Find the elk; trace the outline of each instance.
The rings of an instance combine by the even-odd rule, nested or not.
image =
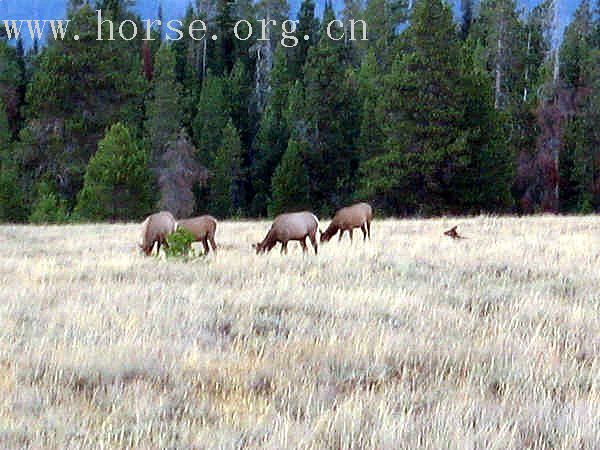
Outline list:
[[[287,245],[289,241],[299,241],[305,254],[308,250],[306,240],[308,236],[316,254],[318,253],[318,245],[316,236],[319,226],[319,222],[316,216],[310,212],[283,213],[276,217],[269,231],[263,241],[253,245],[257,254],[268,252],[279,242],[281,245],[281,253],[287,254]]]
[[[216,233],[217,221],[215,218],[209,215],[205,215],[203,216],[180,220],[178,222],[178,227],[185,229],[194,235],[196,242],[202,242],[206,256],[210,252],[209,243],[212,248],[213,252],[216,252],[217,248],[214,238]]]
[[[157,255],[159,254],[161,244],[167,246],[166,237],[177,229],[177,224],[173,215],[169,212],[160,212],[151,215],[143,222],[140,236],[138,244],[143,253],[147,256],[151,256],[155,243],[157,243]]]
[[[464,237],[458,234],[457,230],[457,226],[455,226],[450,229],[444,232],[444,235],[447,236],[451,237],[453,239],[464,239]]]
[[[372,207],[366,203],[360,203],[338,210],[327,229],[322,233],[320,238],[321,242],[328,242],[339,230],[339,241],[341,241],[345,231],[348,231],[351,242],[353,238],[353,229],[360,228],[363,233],[363,240],[370,239],[370,225],[373,218],[373,214]]]

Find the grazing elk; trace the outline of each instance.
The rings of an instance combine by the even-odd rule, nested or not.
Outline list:
[[[213,252],[216,252],[217,248],[215,241],[215,236],[217,224],[217,220],[213,217],[209,215],[205,215],[199,217],[180,220],[178,222],[178,227],[185,229],[194,235],[196,242],[202,242],[206,256],[210,252],[209,243],[212,248]]]
[[[338,210],[327,229],[321,235],[321,243],[329,241],[339,230],[339,242],[347,230],[352,241],[354,228],[361,228],[364,240],[371,238],[370,231],[370,227],[373,216],[372,207],[366,203],[360,203]]]
[[[299,241],[302,247],[303,252],[307,252],[306,238],[309,237],[316,255],[318,252],[318,245],[316,236],[319,226],[319,222],[316,216],[309,212],[298,212],[282,214],[276,217],[269,231],[263,241],[253,245],[257,254],[268,252],[279,242],[281,245],[281,253],[287,253],[287,245],[289,241]]]
[[[140,248],[146,256],[150,256],[154,247],[154,244],[157,243],[157,256],[159,252],[161,244],[167,246],[166,237],[177,229],[177,224],[173,215],[169,212],[161,212],[150,215],[142,224],[142,228],[139,242],[138,244]]]

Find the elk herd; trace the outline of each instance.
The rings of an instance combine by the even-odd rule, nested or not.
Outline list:
[[[294,212],[281,214],[275,218],[263,241],[252,245],[257,254],[271,251],[277,244],[281,244],[281,253],[287,253],[287,246],[290,241],[299,241],[304,253],[308,251],[307,238],[317,255],[318,247],[317,233],[320,233],[320,243],[326,243],[339,232],[339,241],[347,230],[352,241],[354,229],[360,228],[363,234],[363,240],[370,239],[370,228],[373,217],[372,207],[365,203],[359,203],[337,211],[330,224],[324,232],[320,232],[318,218],[312,212]],[[139,246],[142,252],[147,256],[151,255],[156,244],[158,254],[161,246],[167,246],[167,236],[181,228],[186,230],[193,234],[195,241],[203,244],[205,255],[212,249],[215,253],[217,249],[215,241],[217,222],[215,218],[208,215],[177,221],[170,212],[159,212],[148,217],[142,224]]]

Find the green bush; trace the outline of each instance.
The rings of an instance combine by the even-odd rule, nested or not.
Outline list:
[[[167,243],[169,245],[164,247],[167,258],[192,258],[197,256],[193,250],[192,245],[195,240],[194,235],[186,229],[180,228],[179,229],[167,237]]]
[[[37,198],[34,203],[29,218],[29,222],[36,224],[58,224],[67,222],[69,219],[68,209],[65,201],[59,198],[59,196],[53,191],[51,186],[46,182],[41,181],[38,185],[37,189],[38,193]]]

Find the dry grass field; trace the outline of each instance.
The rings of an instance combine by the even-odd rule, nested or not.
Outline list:
[[[49,227],[0,226],[0,448],[100,449],[123,448],[150,449],[600,449],[600,217],[559,217],[507,218],[482,217],[469,219],[375,220],[371,243],[333,241],[321,247],[319,255],[303,256],[297,243],[290,245],[289,255],[256,256],[250,246],[267,232],[268,222],[222,222],[217,232],[219,255],[187,262],[142,257],[134,252],[138,225],[112,225]],[[441,235],[443,230],[455,223],[468,239],[454,241]]]

